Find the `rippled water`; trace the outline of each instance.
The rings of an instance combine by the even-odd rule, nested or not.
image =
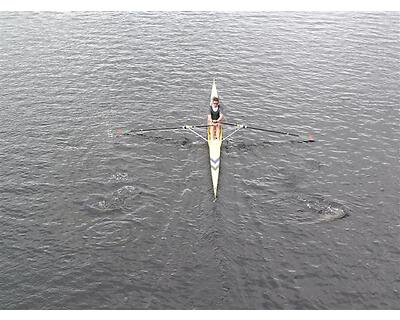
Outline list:
[[[0,308],[5,309],[298,309],[399,309],[399,204],[400,14],[392,12],[368,13],[267,12],[251,13],[105,13],[23,13],[1,12],[0,17],[0,192],[0,270]],[[218,201],[213,202],[207,145],[190,132],[157,132],[140,136],[117,137],[114,129],[204,123],[212,78],[216,77],[227,120],[304,134],[313,131],[316,143],[302,143],[290,137],[241,130],[223,144]],[[234,129],[225,127],[226,135]]]

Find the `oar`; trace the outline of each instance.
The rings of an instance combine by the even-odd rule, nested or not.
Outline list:
[[[141,129],[130,129],[132,130],[126,129],[117,129],[117,134],[118,136],[125,135],[131,135],[138,134],[146,132],[155,131],[166,131],[181,130],[185,129],[188,130],[203,140],[207,142],[207,139],[194,130],[192,129],[195,128],[203,128],[211,126],[212,125],[182,125],[184,126],[170,127],[149,128]]]
[[[128,135],[153,131],[170,131],[175,130],[190,129],[188,130],[195,128],[204,128],[209,126],[207,125],[182,125],[184,126],[168,127],[159,127],[153,128],[133,129],[117,129],[117,134],[120,135]]]
[[[266,132],[280,134],[298,137],[302,137],[298,134],[282,131],[280,131],[262,128],[250,126],[244,124],[232,123],[223,122],[223,124],[233,126],[240,128],[248,129]],[[314,138],[311,132],[308,135],[308,139],[303,142],[314,142]]]
[[[300,135],[293,133],[286,132],[282,131],[279,131],[262,128],[255,127],[242,124],[235,123],[231,123],[223,122],[223,124],[233,126],[240,127],[242,128],[255,130],[267,132],[281,134],[293,136],[300,137]]]

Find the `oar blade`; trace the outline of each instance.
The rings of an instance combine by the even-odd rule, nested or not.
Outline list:
[[[307,142],[315,142],[314,135],[313,133],[308,133],[307,140]]]
[[[130,131],[129,129],[121,128],[117,128],[115,131],[115,135],[119,137],[125,135],[129,135],[129,131]]]

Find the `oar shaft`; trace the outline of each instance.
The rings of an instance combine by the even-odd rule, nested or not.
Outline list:
[[[147,132],[154,131],[163,131],[180,130],[185,129],[202,128],[210,126],[208,125],[183,125],[185,126],[170,127],[154,128],[134,129],[128,130],[123,133],[123,134],[127,135],[137,133]]]
[[[292,136],[300,137],[300,135],[292,133],[281,131],[267,129],[250,126],[241,124],[223,122],[223,124],[233,126],[255,130],[260,131],[274,133],[287,135]]]
[[[154,128],[136,129],[132,129],[127,132],[129,133],[138,133],[142,132],[157,131],[162,131],[175,130],[184,129],[184,126],[179,126],[181,127],[172,127],[158,128]]]
[[[273,133],[282,134],[292,136],[301,137],[297,134],[287,132],[272,130],[260,128],[253,127],[249,126],[245,126],[245,128],[248,128],[254,130],[263,131]]]

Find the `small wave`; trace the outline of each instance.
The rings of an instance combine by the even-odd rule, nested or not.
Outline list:
[[[96,195],[92,196],[92,198],[87,200],[85,204],[86,209],[91,213],[98,214],[104,213],[111,214],[125,213],[134,211],[138,204],[134,201],[143,193],[139,189],[133,186],[124,186],[116,191],[109,195]]]
[[[90,241],[95,241],[96,245],[101,247],[105,247],[121,245],[129,241],[133,237],[135,236],[135,226],[129,221],[103,221],[95,224],[87,229],[86,233],[84,236],[84,238]]]
[[[346,217],[349,215],[348,210],[345,206],[340,203],[336,201],[332,201],[325,199],[321,196],[320,196],[309,199],[302,197],[297,198],[302,202],[301,206],[294,215],[296,220],[301,224],[308,224],[323,223],[332,222]]]
[[[325,208],[318,211],[319,215],[317,222],[328,222],[333,221],[344,218],[349,214],[342,208],[329,205]]]
[[[116,172],[117,173],[113,174],[109,180],[109,182],[124,182],[128,181],[129,175],[128,177],[128,173]]]

